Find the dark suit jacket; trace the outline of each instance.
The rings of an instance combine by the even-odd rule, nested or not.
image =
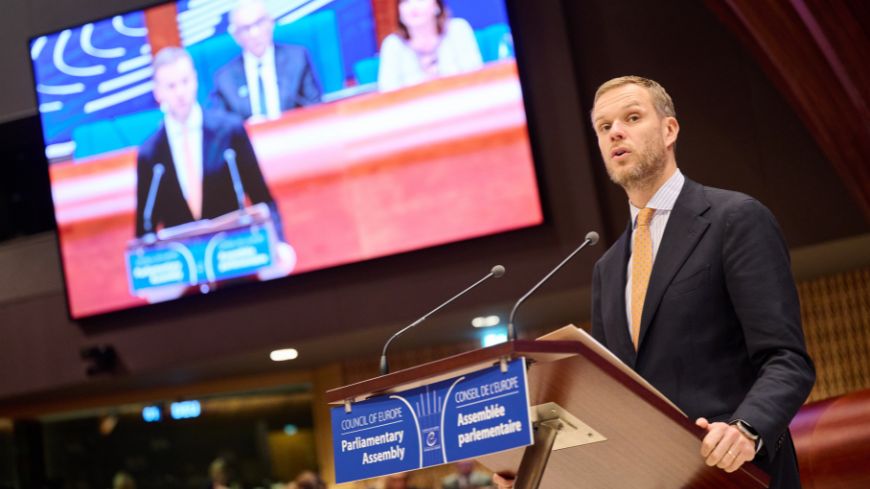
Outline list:
[[[595,265],[593,277],[592,335],[679,406],[692,420],[702,416],[714,421],[744,420],[757,430],[763,440],[763,449],[753,461],[772,475],[771,488],[800,488],[797,463],[787,426],[809,394],[814,381],[814,367],[805,349],[797,292],[791,275],[788,251],[774,217],[761,203],[744,194],[701,186],[687,179],[669,218],[652,271],[642,315],[639,347],[636,355],[630,339],[625,300],[626,271],[630,252],[631,226]]]
[[[253,148],[240,118],[220,111],[203,111],[203,167],[202,218],[214,218],[238,209],[238,202],[224,153],[229,147],[235,151],[238,169],[245,193],[252,203],[266,202],[270,207],[279,239],[283,241],[281,221],[277,208],[261,173]],[[142,236],[145,232],[144,210],[152,180],[154,166],[158,163],[163,164],[165,172],[159,182],[152,214],[152,230],[157,230],[159,225],[170,227],[190,222],[194,220],[188,204],[183,195],[173,160],[165,127],[161,126],[155,133],[143,143],[139,149],[137,161],[137,191],[136,236]]]
[[[318,103],[321,99],[321,88],[311,63],[306,49],[300,46],[275,44],[275,53],[276,72],[281,109],[283,111]],[[214,87],[210,97],[210,106],[235,113],[246,119],[252,115],[249,93],[245,73],[243,57],[239,55],[217,71],[214,80]]]

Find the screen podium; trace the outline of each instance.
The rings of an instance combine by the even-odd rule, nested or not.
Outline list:
[[[125,257],[130,294],[146,297],[156,291],[189,287],[209,287],[222,281],[255,275],[275,265],[278,242],[275,225],[269,208],[264,202],[211,219],[204,219],[157,231],[128,242]]]
[[[525,358],[528,366],[528,393],[535,443],[525,448],[513,449],[479,457],[478,461],[496,473],[518,473],[515,488],[565,489],[570,488],[620,489],[631,488],[755,489],[767,487],[769,479],[766,473],[749,463],[732,474],[706,466],[699,453],[701,440],[705,432],[647,383],[586,334],[571,326],[538,340],[517,340],[469,352],[328,391],[326,395],[327,402],[351,409],[354,402],[416,388],[473,372],[517,358]]]

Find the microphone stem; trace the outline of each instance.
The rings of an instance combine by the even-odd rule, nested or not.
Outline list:
[[[388,339],[383,348],[381,358],[381,374],[384,375],[388,373],[388,369],[386,359],[386,353],[389,346],[393,340],[408,330],[416,326],[424,321],[430,316],[449,304],[467,292],[493,276],[493,272],[490,272],[485,276],[452,297],[431,311],[405,327],[394,334]]]
[[[143,212],[143,226],[146,233],[150,233],[153,228],[153,209],[155,204],[156,192],[164,172],[164,167],[160,162],[154,165],[152,172],[152,178],[148,194]]]
[[[239,208],[239,210],[244,211],[245,209],[245,197],[244,190],[237,164],[235,153],[231,148],[224,152],[224,157],[230,172],[234,190]]]
[[[565,258],[545,276],[533,287],[516,302],[511,311],[508,322],[508,340],[511,341],[516,340],[516,334],[514,324],[514,320],[517,309],[522,303],[553,275],[558,271],[580,251],[588,245],[591,241],[588,237],[584,242]]]

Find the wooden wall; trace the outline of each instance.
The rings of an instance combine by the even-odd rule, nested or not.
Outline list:
[[[808,350],[816,365],[817,379],[809,400],[817,401],[864,389],[870,388],[870,268],[864,268],[797,283],[801,302],[801,312]]]

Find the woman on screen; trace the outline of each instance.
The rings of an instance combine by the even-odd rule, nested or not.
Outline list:
[[[386,37],[381,46],[378,79],[379,88],[383,91],[393,90],[406,86],[419,83],[440,76],[456,74],[481,68],[483,62],[473,31],[467,20],[456,18],[450,18],[443,0],[397,0],[398,24],[396,32]]]

